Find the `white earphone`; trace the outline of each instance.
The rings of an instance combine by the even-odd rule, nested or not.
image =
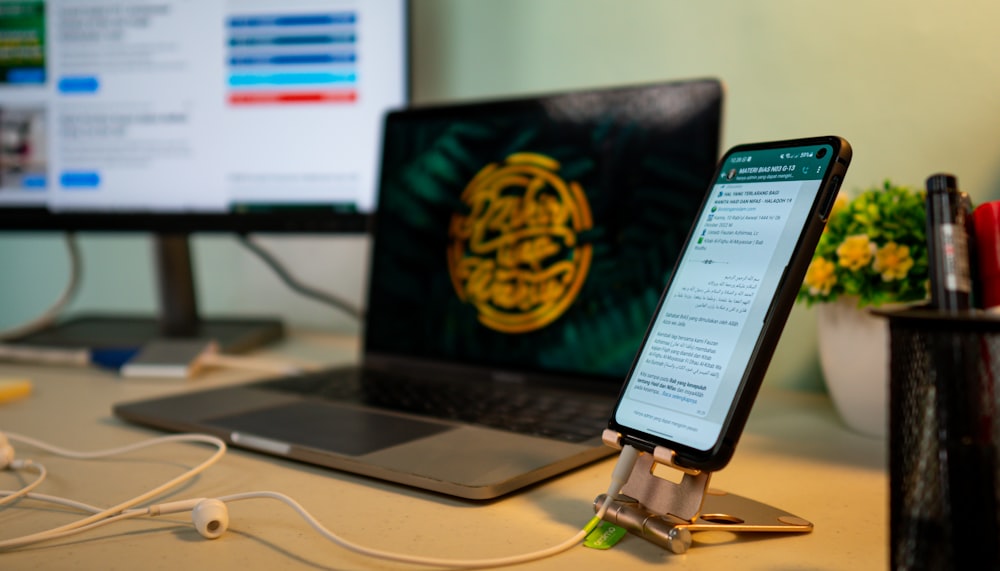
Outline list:
[[[151,506],[146,511],[146,515],[154,516],[191,511],[192,515],[192,521],[198,533],[207,539],[217,539],[228,529],[229,521],[228,508],[222,500],[215,498],[197,498],[195,499],[172,502]]]
[[[8,431],[3,437],[5,441],[29,445],[55,455],[73,459],[89,459],[104,458],[170,442],[186,442],[208,444],[216,448],[215,452],[207,459],[178,476],[144,493],[107,508],[82,509],[90,514],[80,519],[58,527],[28,535],[0,541],[0,550],[8,550],[89,530],[118,520],[147,515],[148,509],[135,507],[173,489],[203,472],[221,459],[227,448],[225,442],[214,436],[199,434],[185,434],[164,436],[117,448],[87,452],[72,451]],[[13,460],[10,464],[10,469],[34,469],[40,476],[33,482],[17,491],[0,494],[0,506],[22,497],[33,498],[31,491],[42,483],[47,475],[44,467],[30,460]],[[64,506],[73,501],[60,499]],[[13,455],[13,449],[8,454]]]
[[[229,521],[228,509],[222,501],[213,498],[211,499],[205,499],[197,503],[192,510],[192,520],[197,531],[204,537],[208,539],[215,539],[219,537],[228,529]]]
[[[5,434],[0,433],[0,470],[7,469],[11,466],[15,459],[15,453],[14,448],[10,445],[9,440]]]
[[[198,434],[175,435],[162,437],[115,449],[93,452],[73,452],[24,436],[0,433],[0,466],[10,469],[35,468],[40,478],[18,491],[0,491],[0,507],[18,497],[62,505],[90,514],[72,523],[48,530],[16,538],[0,540],[0,552],[83,532],[126,519],[181,513],[191,510],[191,518],[197,533],[208,539],[218,539],[229,527],[228,502],[251,499],[271,499],[281,501],[298,513],[320,535],[339,546],[359,554],[390,561],[449,568],[476,568],[506,566],[540,559],[563,552],[580,543],[601,521],[613,498],[626,482],[639,453],[631,446],[624,447],[613,472],[605,503],[583,529],[567,540],[549,548],[525,554],[485,560],[458,560],[423,557],[386,552],[357,545],[341,538],[326,528],[295,500],[279,492],[263,491],[241,493],[217,498],[199,498],[154,504],[144,508],[136,506],[166,492],[197,475],[219,460],[227,449],[225,443],[216,437]],[[14,450],[7,437],[65,457],[83,459],[107,457],[163,443],[180,441],[212,444],[218,448],[210,458],[179,476],[141,495],[108,508],[97,507],[73,500],[31,492],[45,479],[45,469],[32,461],[14,460]]]

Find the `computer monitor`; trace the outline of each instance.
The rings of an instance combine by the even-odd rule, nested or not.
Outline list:
[[[403,106],[408,100],[408,0],[253,0],[11,0],[0,3],[0,230],[95,231],[150,231],[157,239],[161,292],[161,317],[154,322],[126,320],[66,324],[60,333],[46,333],[35,340],[74,344],[78,334],[87,337],[86,344],[117,344],[117,336],[229,336],[229,326],[199,319],[186,238],[194,232],[363,233],[374,210],[382,118],[387,110]]]

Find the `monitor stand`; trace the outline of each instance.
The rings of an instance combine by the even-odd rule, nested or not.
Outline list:
[[[121,348],[138,347],[153,339],[172,338],[195,338],[214,339],[223,353],[243,353],[281,339],[284,335],[283,323],[278,318],[226,317],[201,318],[198,313],[188,234],[156,234],[154,238],[157,276],[160,296],[160,316],[81,314],[57,323],[49,328],[21,338],[16,341],[25,344],[74,348]]]

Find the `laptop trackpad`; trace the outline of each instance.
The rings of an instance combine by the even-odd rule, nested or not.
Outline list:
[[[275,407],[211,419],[208,424],[251,435],[265,435],[269,439],[282,441],[288,444],[324,450],[346,455],[359,456],[452,429],[447,425],[416,420],[387,414],[321,403],[305,402],[295,402]]]

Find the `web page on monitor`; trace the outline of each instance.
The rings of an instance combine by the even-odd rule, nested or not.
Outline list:
[[[0,8],[0,32],[9,47],[0,51],[0,204],[46,204],[58,210],[224,211],[294,205],[338,205],[368,213],[373,207],[382,114],[406,101],[404,3],[317,0],[236,2],[113,0],[7,1]]]

